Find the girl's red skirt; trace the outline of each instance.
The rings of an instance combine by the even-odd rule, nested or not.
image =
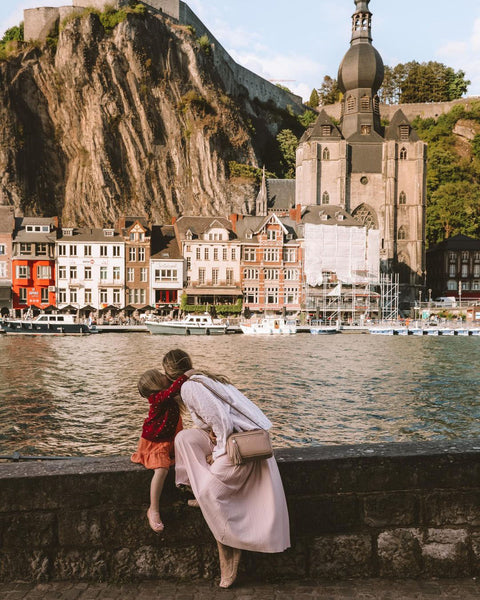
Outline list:
[[[139,441],[137,450],[131,457],[132,462],[141,464],[148,469],[153,469],[162,468],[169,469],[174,463],[174,441],[164,442],[152,442],[141,437]],[[180,417],[175,434],[175,435],[183,429],[182,421]]]

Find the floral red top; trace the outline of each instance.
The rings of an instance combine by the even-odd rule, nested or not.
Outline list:
[[[151,395],[148,400],[150,404],[149,414],[144,422],[141,437],[152,442],[162,442],[173,441],[180,417],[180,411],[179,406],[173,397],[180,392],[182,384],[189,378],[182,374],[168,389]]]

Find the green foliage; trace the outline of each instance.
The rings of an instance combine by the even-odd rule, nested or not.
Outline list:
[[[298,116],[298,120],[303,127],[306,128],[308,127],[315,122],[318,116],[318,114],[310,110],[306,110],[304,113]]]
[[[60,26],[61,31],[69,22],[90,14],[97,14],[106,33],[109,34],[114,30],[116,26],[127,19],[128,14],[132,14],[144,16],[147,13],[145,5],[135,2],[130,2],[130,4],[117,10],[113,5],[106,5],[103,11],[90,7],[85,8],[80,14],[72,14],[67,16],[62,22]]]
[[[427,225],[429,237],[432,241],[437,242],[460,233],[474,237],[480,237],[480,184],[463,181],[445,182],[433,192],[430,199]]]
[[[200,94],[194,90],[190,90],[185,94],[184,94],[178,104],[178,108],[181,112],[185,114],[189,109],[200,114],[200,115],[204,116],[208,114],[213,114],[215,111],[209,101]]]
[[[334,104],[341,99],[341,93],[338,84],[337,80],[326,75],[323,80],[322,84],[318,90],[319,102],[321,106]]]
[[[232,178],[238,178],[250,180],[256,182],[257,184],[261,182],[263,174],[262,169],[249,165],[236,162],[237,161],[231,161],[228,163],[230,176]],[[266,172],[266,178],[275,178],[275,173]]]
[[[202,35],[201,37],[197,39],[197,41],[201,49],[207,56],[211,55],[212,49],[212,47],[209,39],[207,35]]]
[[[219,316],[238,315],[242,312],[242,300],[240,297],[235,304],[213,305],[193,305],[187,304],[187,295],[183,294],[181,298],[180,307],[184,313],[189,313],[202,314],[208,312],[213,308],[215,313]]]
[[[293,94],[293,92],[286,86],[279,83],[274,84],[280,89],[281,89],[289,93]]]
[[[320,101],[319,95],[317,90],[315,87],[312,91],[309,99],[305,104],[310,107],[316,109],[318,108]]]
[[[0,42],[4,44],[5,43],[11,41],[24,41],[24,24],[22,21],[19,26],[14,26],[6,30]]]
[[[477,159],[480,159],[480,135],[478,134],[477,134],[472,141],[472,151],[474,155]]]
[[[296,151],[299,141],[296,135],[289,129],[284,129],[277,135],[277,139],[282,156],[283,168],[286,178],[295,178],[296,158]]]

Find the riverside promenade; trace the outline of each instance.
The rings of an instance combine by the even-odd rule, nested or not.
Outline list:
[[[226,600],[351,600],[478,600],[480,596],[480,581],[474,578],[466,579],[421,581],[409,580],[349,580],[338,582],[309,581],[280,583],[257,583],[240,580],[236,586],[228,590],[223,590],[211,582],[173,583],[151,581],[139,584],[83,583],[57,583],[34,584],[18,583],[0,584],[0,599],[5,600],[136,600],[209,600],[219,598]]]

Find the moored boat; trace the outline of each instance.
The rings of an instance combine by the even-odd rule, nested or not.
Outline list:
[[[8,335],[83,335],[92,333],[87,324],[75,322],[74,315],[64,314],[53,314],[49,315],[45,314],[41,314],[35,319],[26,320],[6,319],[2,322],[1,327],[4,333]]]
[[[185,319],[177,320],[168,320],[164,321],[146,320],[145,325],[151,334],[170,335],[218,335],[225,334],[227,327],[225,324],[215,323],[209,314],[200,315],[190,314]]]
[[[313,324],[310,328],[310,333],[314,335],[326,335],[335,334],[340,332],[340,327],[336,325],[327,325],[317,324]]]
[[[249,335],[284,335],[295,334],[297,330],[296,322],[280,317],[266,317],[258,321],[247,321],[240,324],[240,327],[243,333]]]

